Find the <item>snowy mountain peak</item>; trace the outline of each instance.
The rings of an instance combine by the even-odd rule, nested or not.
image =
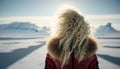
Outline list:
[[[112,22],[111,24],[110,22],[106,24],[106,26],[111,27]]]
[[[101,26],[96,30],[96,33],[114,33],[119,32],[111,26],[113,24],[109,22],[110,23],[105,24],[107,25]]]
[[[15,22],[8,24],[9,25],[5,28],[8,29],[13,29],[26,30],[33,30],[34,28],[34,30],[38,28],[37,26],[28,22]]]
[[[11,22],[13,23],[5,24],[0,24],[0,34],[8,33],[6,34],[11,33],[45,33],[50,31],[51,30],[47,27],[43,27],[41,28],[37,26],[36,25],[29,22]]]

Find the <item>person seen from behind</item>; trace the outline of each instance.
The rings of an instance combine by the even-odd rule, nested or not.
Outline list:
[[[46,56],[45,65],[45,69],[99,69],[97,55],[96,57],[96,52],[98,48],[97,43],[91,36],[90,38],[90,27],[86,20],[85,19],[77,10],[71,9],[66,9],[59,14],[56,27],[57,27],[54,32],[54,36],[51,36],[49,40],[47,42],[47,48],[48,52]]]

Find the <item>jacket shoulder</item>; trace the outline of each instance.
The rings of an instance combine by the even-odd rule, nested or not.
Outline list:
[[[92,38],[89,38],[88,40],[88,44],[86,52],[89,57],[93,56],[96,52],[98,48],[98,45],[96,40]]]
[[[48,41],[50,42],[47,43],[47,47],[49,55],[54,58],[57,59],[59,59],[61,52],[61,51],[58,46],[59,46],[59,39],[55,38],[52,39]]]

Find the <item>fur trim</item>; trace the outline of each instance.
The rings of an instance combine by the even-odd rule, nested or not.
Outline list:
[[[48,52],[50,55],[52,57],[58,60],[60,60],[61,55],[62,51],[63,50],[60,50],[58,46],[59,46],[59,39],[55,38],[54,38],[50,40],[49,40],[47,45],[48,51]],[[85,55],[84,59],[88,58],[95,54],[97,50],[98,46],[97,48],[97,44],[96,41],[91,38],[89,38],[88,46],[86,46],[86,51],[84,51],[88,54],[86,55]],[[84,55],[84,54],[83,53],[83,55]]]
[[[89,40],[86,52],[87,54],[86,58],[87,57],[90,57],[94,55],[96,52],[98,48],[97,42],[93,39],[91,38],[89,38]]]

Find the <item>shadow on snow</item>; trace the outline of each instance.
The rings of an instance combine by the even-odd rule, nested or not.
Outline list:
[[[111,62],[120,66],[120,57],[115,57],[107,55],[99,54],[96,55],[98,56],[110,62]]]
[[[9,66],[16,62],[22,58],[26,56],[35,50],[39,48],[45,44],[45,42],[42,42],[42,44],[34,46],[31,46],[27,48],[24,48],[13,50],[13,52],[4,53],[0,53],[0,69],[5,69]]]
[[[103,47],[110,48],[120,48],[120,46],[105,46]]]

